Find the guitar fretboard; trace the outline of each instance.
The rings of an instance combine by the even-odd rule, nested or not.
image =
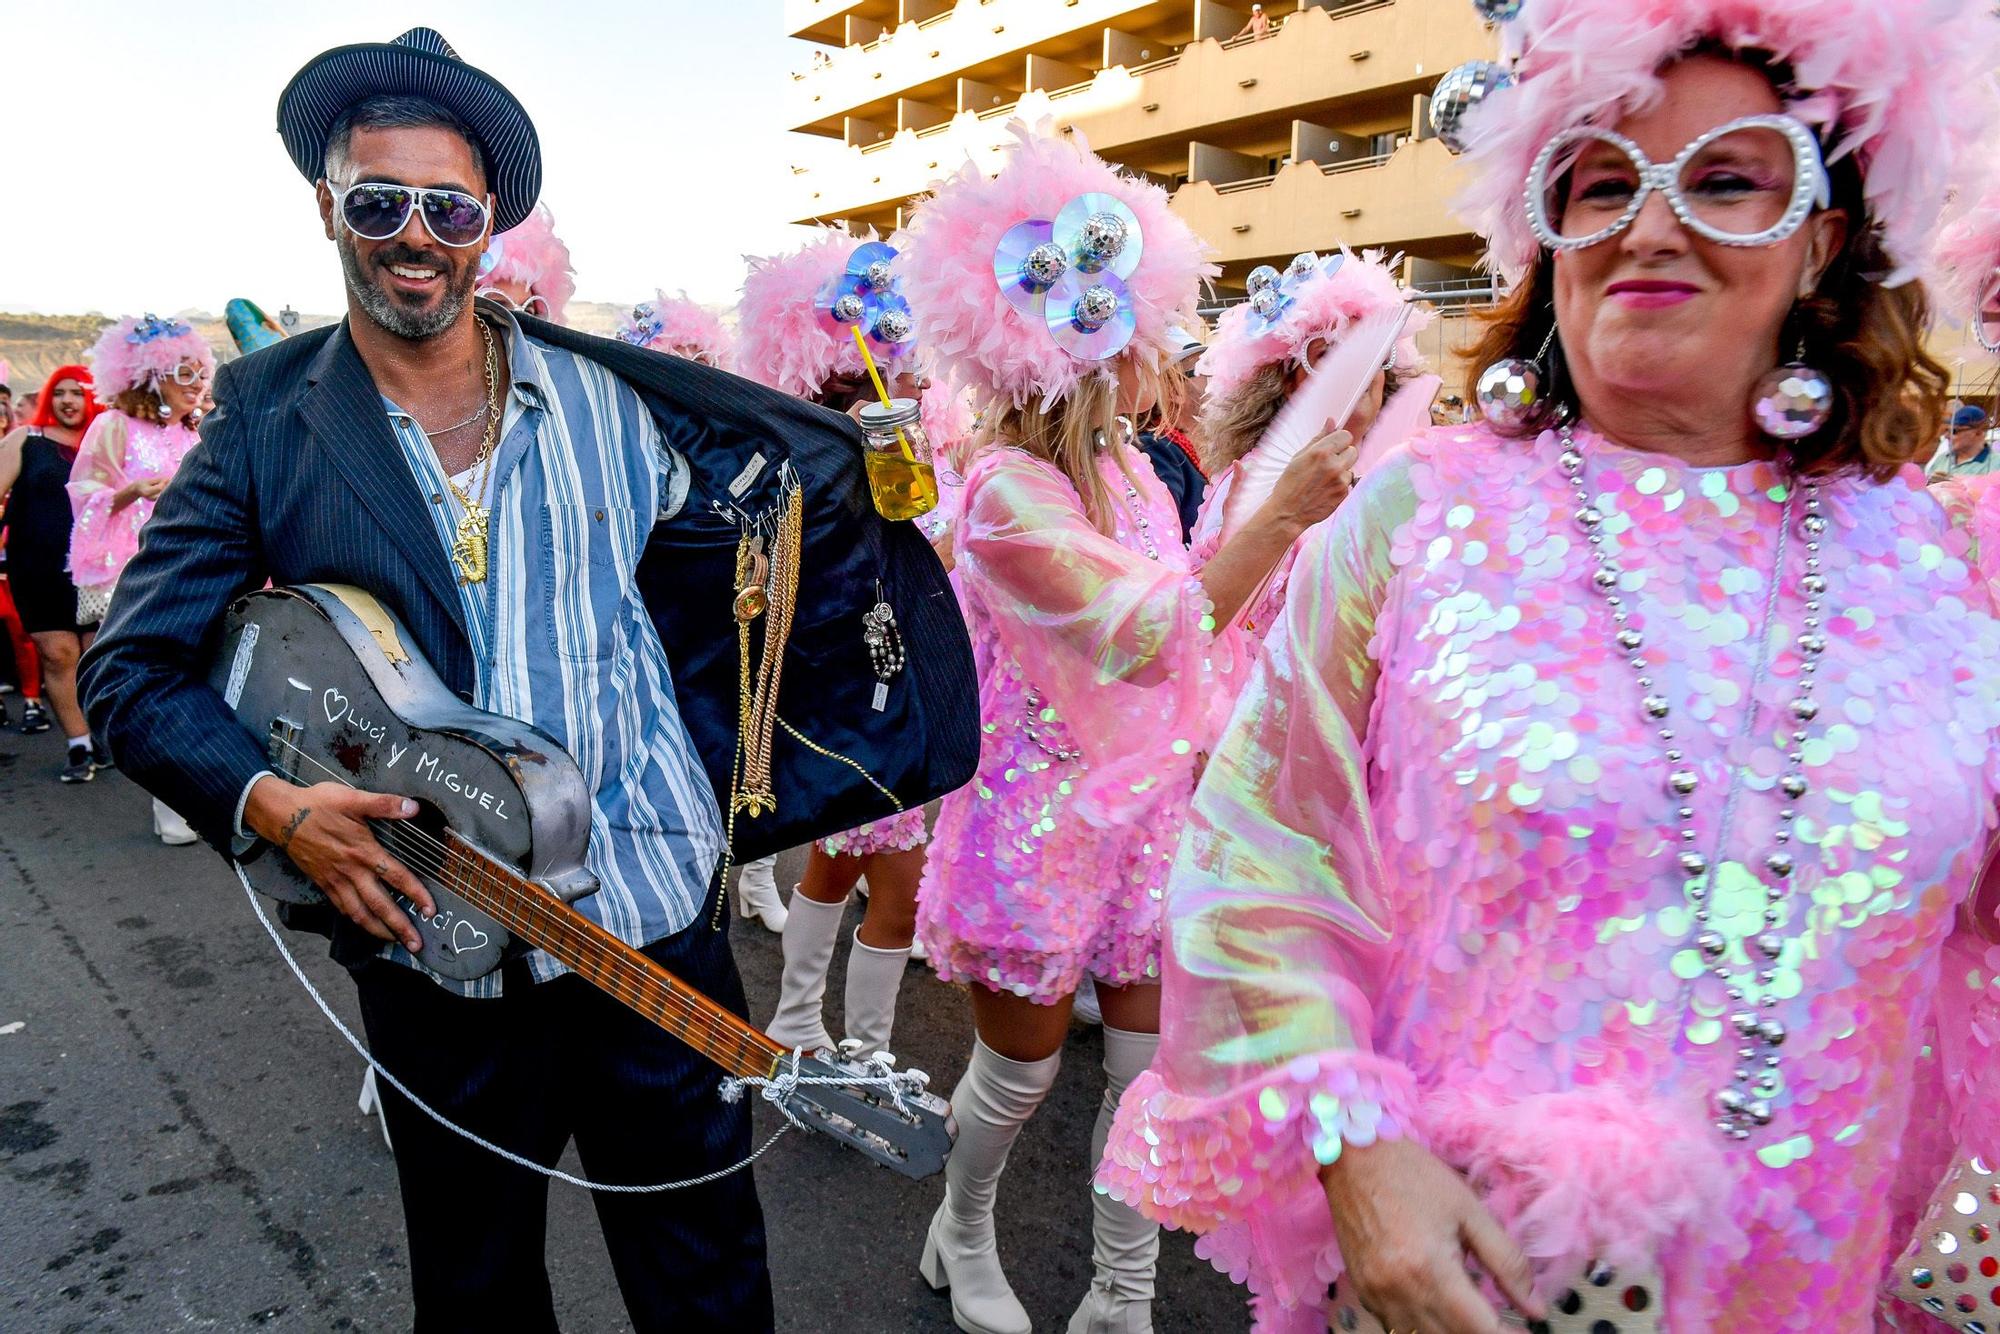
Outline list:
[[[450,836],[441,877],[443,885],[504,926],[514,936],[541,949],[637,1013],[661,1027],[736,1076],[770,1078],[787,1052],[782,1046],[538,886]]]

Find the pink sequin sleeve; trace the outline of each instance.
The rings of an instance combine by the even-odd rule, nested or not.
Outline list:
[[[70,546],[70,569],[73,582],[83,588],[113,583],[137,550],[141,513],[134,504],[113,512],[115,495],[129,480],[124,466],[128,440],[125,416],[109,411],[97,415],[80,445],[67,487],[75,517]]]
[[[1162,1043],[1158,1060],[1124,1095],[1098,1179],[1100,1187],[1165,1223],[1207,1234],[1197,1248],[1212,1263],[1278,1306],[1317,1310],[1337,1269],[1331,1222],[1317,1174],[1348,1146],[1414,1134],[1414,1080],[1403,1064],[1375,1054],[1376,998],[1390,994],[1398,940],[1368,799],[1365,744],[1378,673],[1370,647],[1389,582],[1391,535],[1415,508],[1406,467],[1385,467],[1302,543],[1287,603],[1204,777],[1170,884]]]
[[[966,471],[956,549],[961,575],[982,599],[1003,648],[1074,736],[1088,768],[1078,790],[1078,810],[1090,823],[1106,827],[1142,816],[1171,786],[1162,776],[1190,769],[1218,726],[1209,655],[1215,635],[1210,602],[1200,581],[1188,572],[1175,532],[1155,523],[1163,559],[1152,559],[1101,533],[1088,521],[1074,488],[1056,468],[1012,447],[995,447],[980,455]]]

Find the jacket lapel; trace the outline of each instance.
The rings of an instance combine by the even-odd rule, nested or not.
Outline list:
[[[462,635],[466,630],[457,586],[427,506],[391,428],[378,391],[352,343],[344,320],[312,361],[307,373],[308,387],[298,406],[307,430],[385,532],[402,551],[423,587],[438,601]]]

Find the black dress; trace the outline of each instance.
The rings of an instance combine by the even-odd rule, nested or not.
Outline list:
[[[7,502],[7,568],[11,589],[22,624],[28,632],[80,631],[94,627],[77,624],[77,593],[67,569],[73,517],[66,485],[77,453],[38,433],[29,434],[22,444],[20,473]]]

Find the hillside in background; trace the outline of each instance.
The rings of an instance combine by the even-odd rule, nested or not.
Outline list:
[[[96,313],[80,315],[52,315],[0,312],[0,357],[11,366],[6,380],[18,395],[39,387],[54,367],[79,362],[111,317]],[[614,303],[572,301],[567,313],[569,325],[585,332],[610,336],[630,307]],[[173,316],[191,324],[214,348],[219,361],[233,360],[238,354],[221,317],[204,311],[182,311]],[[300,331],[333,322],[338,316],[302,315]]]

